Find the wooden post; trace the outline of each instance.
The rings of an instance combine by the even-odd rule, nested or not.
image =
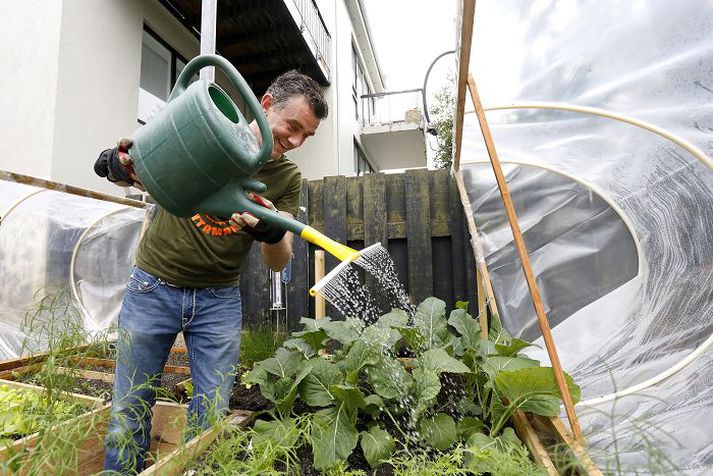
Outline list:
[[[12,182],[34,186],[80,196],[140,208],[148,208],[149,204],[141,201],[125,198],[66,184],[38,178],[31,176],[0,170],[0,179]]]
[[[484,112],[473,77],[468,75],[468,85],[483,136],[509,221],[520,260],[527,283],[555,376],[564,404],[566,413],[575,438],[582,444],[583,439],[571,396],[564,376],[537,285],[534,276],[522,234],[507,183],[504,176]]]
[[[325,252],[322,250],[315,250],[315,283],[319,282],[325,275]],[[318,293],[315,296],[315,318],[318,319],[326,317],[326,305],[324,297]]]

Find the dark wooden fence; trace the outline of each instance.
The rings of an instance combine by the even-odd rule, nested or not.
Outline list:
[[[470,301],[472,313],[477,312],[475,266],[462,207],[455,182],[447,171],[412,170],[402,174],[369,174],[362,177],[326,177],[321,180],[303,182],[302,209],[298,218],[335,240],[358,250],[380,241],[387,249],[395,262],[397,273],[415,304],[432,295],[446,301],[448,309],[452,309],[456,301]],[[314,280],[314,246],[296,238],[294,243],[290,282],[286,286],[286,324],[292,330],[297,329],[300,318],[314,316],[314,300],[307,293]],[[254,326],[276,317],[271,311],[269,271],[261,262],[258,246],[253,246],[242,279],[243,319],[246,326]],[[326,266],[327,272],[337,264],[337,260],[327,254]],[[328,307],[328,315],[335,317],[334,310]]]

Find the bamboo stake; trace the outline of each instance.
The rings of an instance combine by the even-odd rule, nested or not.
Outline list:
[[[315,283],[319,282],[325,275],[325,252],[322,250],[315,250]],[[325,299],[319,292],[315,296],[315,318],[320,319],[326,317],[326,304]]]
[[[474,220],[472,207],[468,197],[464,182],[460,171],[455,171],[454,174],[459,192],[460,197],[471,237],[470,243],[475,257],[477,268],[481,277],[479,285],[485,287],[485,295],[492,314],[499,316],[498,308],[489,274],[485,260],[481,242],[479,238],[477,227]],[[484,326],[481,322],[481,333],[483,326],[486,330],[486,339],[487,337],[487,321]],[[485,318],[481,317],[481,320]]]
[[[123,198],[108,194],[62,183],[38,178],[26,175],[0,170],[0,180],[2,180],[29,185],[62,192],[79,196],[101,200],[139,208],[148,208],[148,204],[134,199]]]
[[[583,443],[583,438],[572,400],[562,369],[541,298],[534,276],[528,254],[514,208],[510,192],[501,167],[494,144],[473,77],[468,75],[468,84],[472,100],[474,104],[481,130],[495,175],[509,221],[520,260],[543,336],[555,376],[564,404],[566,413],[573,433],[578,442]]]
[[[459,4],[460,34],[457,38],[458,42],[456,50],[457,54],[458,69],[454,134],[454,148],[453,169],[457,171],[459,168],[462,145],[463,123],[466,94],[467,79],[471,49],[475,7],[475,0],[463,0]]]

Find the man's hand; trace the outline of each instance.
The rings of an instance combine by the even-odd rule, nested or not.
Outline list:
[[[240,227],[257,241],[269,244],[275,244],[281,241],[287,231],[271,226],[263,220],[260,220],[249,212],[242,213],[234,213],[229,221],[231,225]],[[253,193],[248,193],[249,198],[256,203],[269,209],[276,213],[277,211],[272,202]]]
[[[115,183],[120,186],[133,186],[142,191],[146,190],[133,169],[131,156],[128,153],[128,149],[134,144],[130,138],[124,138],[119,140],[117,147],[113,149],[108,149],[101,152],[94,166],[95,173],[101,177],[106,177],[110,182]]]

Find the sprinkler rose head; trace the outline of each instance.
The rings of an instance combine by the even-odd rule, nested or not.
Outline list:
[[[311,296],[315,296],[321,290],[331,281],[341,274],[349,266],[354,262],[366,255],[375,252],[382,245],[378,242],[353,254],[342,261],[332,270],[327,274],[318,282],[314,286],[310,288],[309,293]]]

